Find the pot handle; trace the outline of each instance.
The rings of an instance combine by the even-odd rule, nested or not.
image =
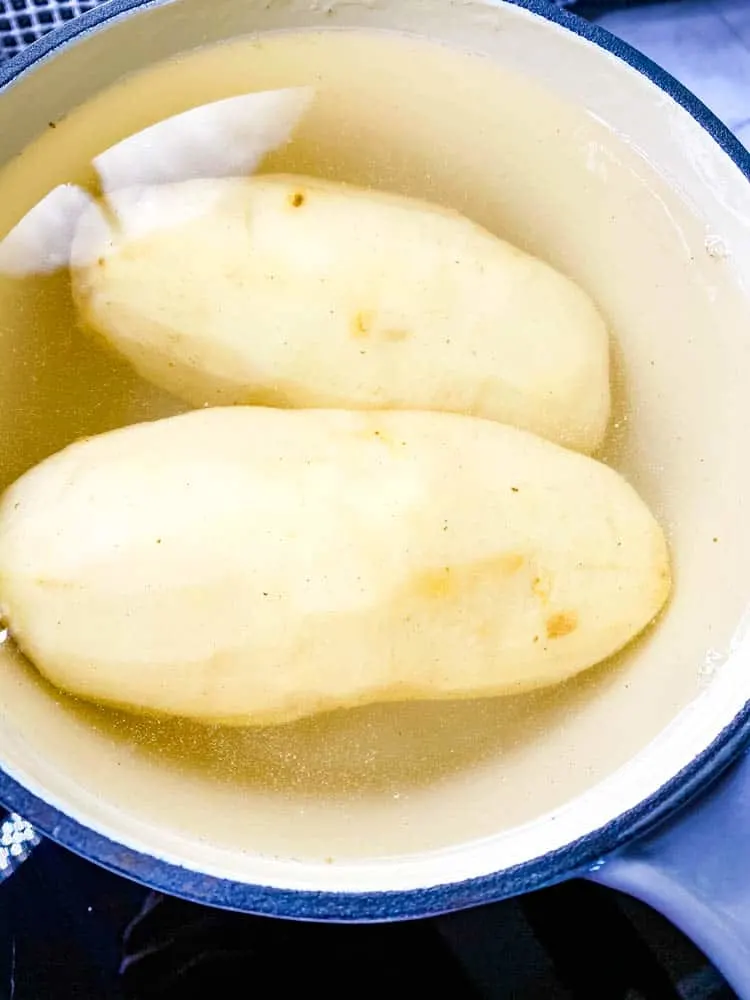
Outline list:
[[[588,879],[638,898],[663,914],[698,945],[721,972],[742,1000],[750,1000],[750,751],[745,751],[708,790],[655,830],[605,858],[583,876]]]

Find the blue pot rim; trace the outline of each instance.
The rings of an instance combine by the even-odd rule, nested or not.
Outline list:
[[[712,743],[654,794],[605,825],[552,852],[492,874],[425,888],[401,891],[335,892],[283,889],[228,880],[196,872],[128,848],[84,826],[36,796],[0,769],[0,802],[26,818],[45,836],[114,872],[171,895],[207,905],[289,919],[355,923],[423,918],[493,902],[552,884],[585,872],[630,840],[651,830],[716,779],[750,741],[750,700]],[[542,0],[504,0],[555,23],[621,59],[681,105],[714,140],[750,181],[750,154],[712,112],[674,78],[636,50],[604,30]],[[0,68],[0,92],[16,78],[73,41],[112,21],[140,9],[160,6],[162,0],[109,0],[43,37]]]

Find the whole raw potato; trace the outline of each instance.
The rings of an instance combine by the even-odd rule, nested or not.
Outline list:
[[[214,179],[120,190],[109,197],[117,225],[109,227],[98,210],[92,208],[81,222],[74,245],[73,290],[83,320],[126,357],[141,375],[194,405],[255,404],[286,407],[429,409],[476,415],[521,427],[577,450],[591,452],[600,444],[609,416],[609,345],[605,324],[590,299],[572,281],[452,211],[407,198],[304,177],[270,175],[243,179]]]
[[[611,468],[521,431],[481,419],[427,412],[292,411],[239,407],[206,410],[119,430],[75,444],[28,472],[7,492],[0,506],[0,603],[15,640],[52,682],[83,697],[142,710],[241,724],[282,722],[318,712],[378,701],[471,698],[519,691],[560,681],[608,657],[648,624],[664,603],[670,586],[666,545],[661,529],[631,487]]]

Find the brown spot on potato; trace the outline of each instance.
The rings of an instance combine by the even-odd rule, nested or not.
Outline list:
[[[415,583],[415,590],[418,595],[429,598],[443,598],[449,596],[454,588],[454,582],[451,567],[447,566],[434,570],[429,570],[417,576]]]
[[[467,592],[476,586],[492,586],[495,579],[511,576],[518,572],[525,563],[525,556],[519,553],[509,552],[494,558],[456,566],[446,566],[416,574],[414,581],[414,591],[418,597],[433,599],[448,598]]]
[[[289,195],[288,199],[289,203],[292,207],[297,208],[301,207],[305,202],[305,194],[299,191],[295,191]]]
[[[531,585],[532,592],[542,603],[546,603],[549,599],[550,595],[551,587],[549,579],[543,575],[538,575],[533,578]]]
[[[370,309],[362,309],[355,313],[350,322],[350,328],[352,336],[357,339],[376,338],[381,342],[392,343],[402,342],[411,336],[410,331],[399,328],[386,328],[376,329],[376,321],[377,315],[375,311]]]
[[[555,614],[548,618],[546,624],[547,637],[550,639],[560,638],[568,635],[575,631],[578,626],[578,614],[572,610]]]
[[[495,566],[497,570],[505,575],[512,575],[522,568],[525,562],[525,556],[519,553],[507,553],[497,558],[488,562],[490,566]]]
[[[352,318],[350,325],[352,336],[358,339],[365,338],[369,335],[372,327],[373,315],[370,310],[359,310]]]
[[[370,436],[384,445],[393,446],[395,443],[394,438],[385,431],[375,427],[372,431]]]
[[[404,443],[396,440],[388,430],[384,428],[380,419],[377,413],[362,413],[362,421],[358,428],[353,429],[353,436],[360,440],[372,441],[395,448],[396,445],[400,445]]]

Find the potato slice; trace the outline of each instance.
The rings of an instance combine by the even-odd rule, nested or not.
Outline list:
[[[481,419],[429,412],[299,411],[236,407],[210,409],[118,430],[74,444],[25,474],[6,494],[0,506],[0,606],[20,647],[52,682],[85,698],[142,710],[238,724],[266,724],[376,701],[473,698],[520,691],[560,681],[610,656],[644,628],[662,607],[670,587],[666,544],[658,524],[630,486],[613,469],[516,429]]]
[[[423,409],[459,412],[509,423],[578,450],[592,452],[601,442],[609,416],[609,351],[606,327],[590,299],[571,281],[454,212],[414,200],[305,177],[271,175],[242,179],[214,179],[120,190],[109,199],[120,228],[105,229],[94,212],[81,223],[74,251],[73,290],[83,320],[123,354],[141,375],[194,405],[255,404],[297,408],[307,407]]]

